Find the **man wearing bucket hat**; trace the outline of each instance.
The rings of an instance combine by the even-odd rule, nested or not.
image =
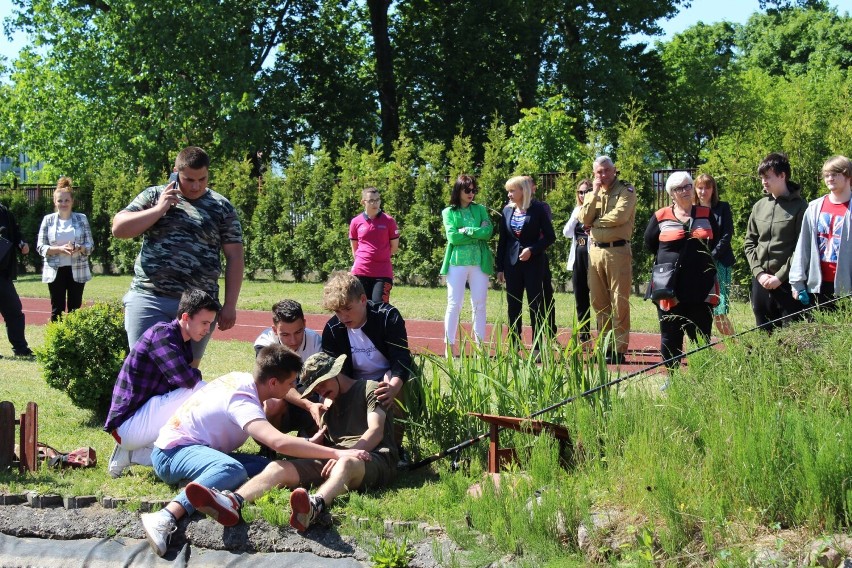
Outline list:
[[[302,397],[315,392],[332,403],[323,417],[322,442],[333,448],[368,451],[371,458],[367,461],[345,457],[337,459],[311,459],[281,460],[270,463],[265,469],[234,492],[238,497],[233,500],[220,499],[218,490],[202,488],[197,492],[187,487],[189,496],[199,495],[200,511],[210,514],[226,527],[239,522],[241,503],[253,501],[274,487],[297,487],[290,496],[291,510],[290,525],[299,531],[304,531],[312,525],[337,496],[351,489],[362,489],[386,486],[395,478],[398,456],[393,437],[392,418],[382,406],[376,393],[380,382],[355,380],[341,372],[346,361],[346,355],[334,357],[325,353],[319,353],[307,358],[302,375],[302,383],[307,385]],[[229,503],[233,506],[225,513],[217,509],[208,513],[202,503]],[[320,485],[312,495],[299,486]]]
[[[269,462],[264,457],[234,452],[250,437],[285,455],[304,458],[371,459],[371,454],[359,448],[336,448],[324,446],[280,432],[266,420],[262,405],[268,398],[282,398],[293,388],[303,364],[299,355],[282,345],[270,345],[262,349],[256,359],[254,373],[232,372],[211,382],[190,397],[161,429],[152,456],[154,471],[160,479],[174,486],[183,479],[194,480],[159,512],[141,514],[141,520],[148,542],[159,557],[167,552],[169,536],[176,530],[177,521],[198,509],[225,524],[237,524],[240,498],[230,491],[244,483],[246,479],[264,470]],[[222,490],[214,493],[205,488],[214,486]]]

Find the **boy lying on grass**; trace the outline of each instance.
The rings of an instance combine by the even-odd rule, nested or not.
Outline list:
[[[300,532],[308,529],[319,517],[337,496],[349,490],[387,486],[396,475],[398,457],[393,435],[392,419],[381,405],[376,393],[380,382],[355,380],[341,373],[347,355],[335,358],[325,353],[319,353],[307,358],[301,381],[307,385],[303,397],[315,392],[332,404],[323,416],[323,428],[318,432],[334,451],[369,451],[369,460],[359,459],[359,455],[348,455],[326,459],[277,460],[271,463],[258,475],[232,493],[218,484],[214,490],[209,483],[190,483],[185,490],[193,507],[209,515],[225,526],[231,526],[239,523],[241,505],[247,501],[253,501],[274,487],[294,488],[290,498],[291,510],[290,525]],[[300,486],[321,485],[312,495]]]
[[[328,447],[282,433],[266,420],[262,403],[269,398],[283,398],[293,386],[302,367],[301,357],[282,345],[271,345],[262,349],[257,357],[253,374],[234,372],[216,379],[192,395],[177,411],[161,430],[152,453],[154,471],[161,480],[174,485],[183,480],[194,481],[161,511],[141,515],[141,521],[150,545],[159,557],[167,552],[169,536],[176,530],[176,521],[197,509],[191,502],[205,503],[204,511],[218,517],[218,509],[204,500],[209,486],[228,491],[239,487],[251,476],[261,472],[269,462],[262,456],[230,453],[242,446],[249,436],[282,454],[304,458],[316,458],[346,461],[371,460],[370,454],[361,448],[343,449]],[[224,499],[238,511],[240,496],[216,492],[217,498]]]

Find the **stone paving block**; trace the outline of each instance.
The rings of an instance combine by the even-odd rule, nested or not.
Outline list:
[[[23,493],[21,494],[0,494],[0,505],[16,505],[28,502],[27,501],[27,494]]]
[[[97,503],[97,497],[91,495],[89,496],[77,496],[65,497],[63,501],[65,509],[75,509],[84,508]]]
[[[54,494],[48,494],[44,495],[33,493],[29,493],[27,497],[28,504],[33,508],[41,509],[46,508],[59,507],[63,506],[63,501],[62,496]]]
[[[103,497],[101,504],[106,509],[114,509],[127,504],[128,499],[126,498]]]
[[[144,500],[140,502],[139,513],[145,513],[150,512],[162,509],[169,503],[169,500]]]

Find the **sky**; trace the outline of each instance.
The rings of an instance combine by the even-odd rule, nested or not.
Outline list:
[[[698,22],[711,23],[724,20],[739,23],[745,23],[750,15],[758,10],[758,0],[692,0],[692,7],[682,9],[673,19],[660,22],[665,34],[651,39],[663,41],[670,39],[675,34],[680,32]],[[28,43],[26,37],[22,34],[17,34],[10,39],[4,33],[0,33],[0,55],[4,56],[10,61],[15,58],[19,50]],[[12,14],[13,9],[12,0],[0,0],[0,23]],[[842,13],[852,11],[852,0],[830,0],[830,4],[835,7]]]

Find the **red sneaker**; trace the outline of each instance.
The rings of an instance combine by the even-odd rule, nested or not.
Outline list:
[[[199,511],[209,516],[224,526],[234,526],[240,522],[240,506],[238,500],[231,491],[219,491],[214,488],[208,488],[195,482],[190,482],[185,489],[186,496],[190,503]]]

